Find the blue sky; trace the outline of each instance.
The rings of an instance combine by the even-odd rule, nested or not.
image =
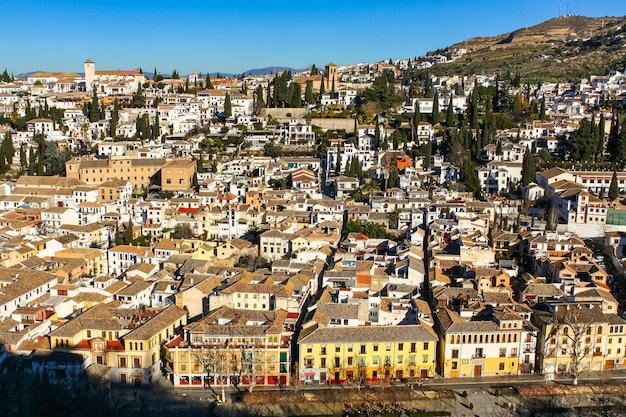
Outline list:
[[[5,40],[0,47],[0,66],[15,74],[37,70],[82,72],[82,62],[88,58],[95,60],[97,69],[130,69],[140,67],[150,72],[156,67],[159,72],[169,73],[176,68],[182,76],[190,71],[240,73],[250,69],[271,66],[307,67],[314,63],[319,66],[329,63],[344,64],[411,57],[473,37],[502,34],[558,16],[560,2],[562,12],[598,17],[626,15],[626,1],[506,0],[389,0],[367,1],[339,0],[335,2],[325,2],[222,0],[179,1],[143,0],[30,0],[24,3],[11,1],[4,5],[2,24]]]

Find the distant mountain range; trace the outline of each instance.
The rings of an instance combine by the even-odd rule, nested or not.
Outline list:
[[[296,69],[288,67],[278,66],[270,66],[272,67],[258,68],[249,70],[244,72],[244,74],[249,75],[262,76],[260,75],[276,74],[283,71],[301,72],[307,69]],[[44,70],[36,70],[38,71],[33,71],[16,74],[14,78],[24,79],[34,73],[38,72],[42,72]],[[241,74],[235,74],[220,72],[214,72],[210,73],[211,77],[215,77],[218,75],[222,76],[231,77],[239,76]],[[148,72],[144,71],[143,73],[147,78],[152,79],[154,76],[154,72]],[[172,74],[165,74],[161,73],[162,77],[169,78]],[[77,75],[84,76],[84,72],[77,72]],[[201,72],[202,76],[206,76],[206,74]]]

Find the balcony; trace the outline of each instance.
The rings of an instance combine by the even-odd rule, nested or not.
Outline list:
[[[481,359],[486,358],[486,356],[483,352],[483,354],[478,354],[472,355],[472,359]]]
[[[314,367],[314,363],[312,362],[305,362],[305,368],[306,368],[310,369]]]

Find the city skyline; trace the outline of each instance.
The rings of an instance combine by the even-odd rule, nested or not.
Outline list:
[[[170,73],[175,69],[183,76],[192,71],[240,74],[251,69],[278,66],[301,68],[333,62],[339,65],[393,59],[410,58],[478,36],[493,36],[536,24],[567,13],[593,17],[626,15],[626,4],[549,1],[539,10],[535,1],[523,1],[512,4],[487,0],[468,3],[457,0],[437,1],[419,1],[396,0],[384,3],[345,1],[327,8],[281,2],[269,5],[246,1],[238,2],[236,8],[229,4],[199,4],[194,7],[158,1],[123,2],[116,0],[103,4],[62,0],[54,3],[43,0],[33,0],[28,22],[16,18],[4,21],[6,33],[20,33],[4,49],[2,67],[15,74],[33,71],[59,71],[82,72],[82,61],[92,58],[99,69],[133,69],[139,67],[150,73],[155,67],[162,73]],[[6,16],[19,16],[22,5],[13,3],[5,6]]]

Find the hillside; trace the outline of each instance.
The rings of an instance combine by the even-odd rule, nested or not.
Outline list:
[[[626,17],[591,18],[580,16],[569,16],[549,20],[535,26],[516,30],[510,33],[497,36],[473,38],[446,48],[449,52],[461,48],[471,51],[449,63],[435,65],[432,71],[439,74],[470,73],[519,72],[523,79],[529,81],[560,81],[575,80],[594,74],[605,74],[611,69],[623,70],[626,65]]]

